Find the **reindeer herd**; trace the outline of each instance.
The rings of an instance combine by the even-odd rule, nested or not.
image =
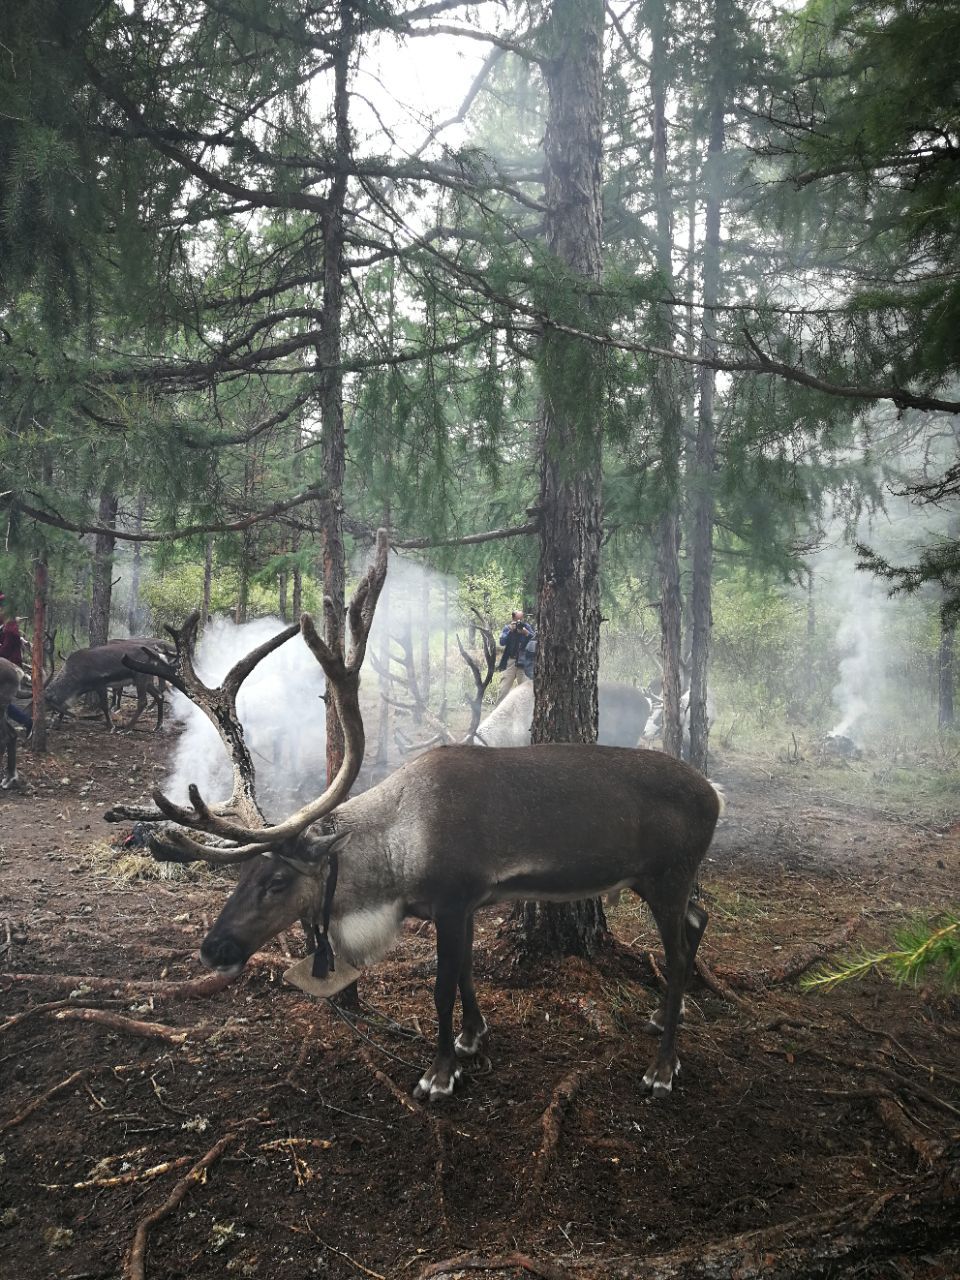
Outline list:
[[[436,1100],[452,1095],[465,1064],[478,1056],[488,1030],[472,980],[473,913],[487,905],[530,899],[563,902],[630,890],[648,903],[663,943],[667,972],[667,994],[648,1020],[660,1043],[639,1084],[656,1098],[670,1094],[680,1066],[675,1047],[685,993],[708,916],[693,899],[697,876],[723,805],[718,789],[690,766],[660,751],[635,750],[652,712],[649,698],[626,686],[600,686],[600,745],[528,744],[532,688],[517,688],[475,731],[476,743],[442,745],[418,755],[376,786],[349,799],[363,760],[365,741],[359,702],[360,669],[387,566],[387,540],[381,532],[374,563],[359,585],[348,610],[349,645],[342,621],[326,600],[324,637],[307,615],[241,659],[215,688],[201,682],[194,661],[198,614],[174,635],[175,649],[142,639],[104,647],[68,663],[51,686],[51,706],[61,709],[85,687],[97,692],[107,723],[106,690],[122,679],[136,680],[139,717],[151,693],[161,713],[163,687],[170,684],[196,703],[214,725],[232,762],[234,787],[224,803],[208,803],[193,785],[185,807],[154,791],[154,810],[121,804],[105,816],[114,822],[135,817],[151,824],[151,849],[157,859],[243,866],[241,876],[199,950],[203,965],[231,979],[267,941],[300,920],[311,954],[287,973],[288,980],[316,995],[330,996],[387,953],[406,918],[431,920],[436,930],[437,1050],[413,1090],[416,1097]],[[236,711],[237,694],[256,664],[299,632],[320,664],[346,736],[342,765],[323,793],[279,824],[267,825],[257,799],[255,767]],[[14,696],[18,682],[0,667],[0,698]],[[462,1015],[459,1034],[454,1035],[454,1011],[458,992]]]

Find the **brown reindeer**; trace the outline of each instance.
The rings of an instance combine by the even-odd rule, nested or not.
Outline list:
[[[189,808],[154,793],[159,812],[178,825],[153,838],[154,853],[168,859],[250,864],[200,947],[203,964],[219,973],[235,976],[263,943],[299,919],[304,923],[313,953],[304,987],[329,995],[387,952],[406,917],[432,920],[436,924],[438,1040],[435,1057],[416,1085],[415,1096],[437,1099],[451,1094],[461,1073],[460,1060],[477,1054],[486,1030],[472,978],[473,915],[482,906],[521,899],[568,901],[629,888],[648,902],[660,932],[667,961],[668,991],[650,1022],[662,1037],[641,1086],[658,1097],[670,1093],[677,1070],[676,1041],[684,994],[707,916],[690,898],[722,805],[714,788],[692,768],[661,753],[611,747],[556,744],[492,751],[477,746],[451,745],[428,751],[364,794],[345,799],[362,761],[365,737],[358,702],[359,673],[375,605],[386,570],[386,539],[381,535],[376,563],[359,587],[349,611],[353,643],[345,660],[338,622],[328,607],[328,645],[306,615],[301,633],[322,665],[346,733],[346,756],[338,774],[320,797],[277,826],[265,826],[255,801],[252,766],[235,713],[239,684],[260,658],[295,631],[293,627],[239,663],[215,691],[199,684],[193,670],[191,626],[185,629],[174,668],[153,667],[194,698],[220,730],[234,761],[235,792],[226,804],[211,808],[191,786]],[[182,828],[200,830],[220,839],[220,848],[196,842]],[[454,1039],[453,1014],[458,988],[463,1012],[461,1033]]]

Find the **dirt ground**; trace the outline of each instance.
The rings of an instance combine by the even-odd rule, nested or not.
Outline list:
[[[799,766],[732,756],[716,765],[729,802],[703,874],[704,903],[711,917],[702,951],[713,986],[697,985],[681,1039],[682,1077],[671,1100],[650,1102],[636,1087],[653,1049],[641,1027],[656,995],[656,936],[639,906],[625,902],[609,916],[618,942],[593,965],[572,959],[524,969],[496,910],[478,920],[477,985],[490,1028],[489,1069],[470,1074],[454,1101],[433,1109],[413,1102],[410,1091],[432,1054],[432,929],[411,926],[399,951],[363,979],[361,1016],[353,1020],[281,983],[285,946],[299,952],[299,938],[278,939],[230,988],[206,995],[165,985],[202,978],[196,947],[230,889],[226,878],[205,872],[190,880],[120,880],[103,854],[118,832],[100,819],[109,804],[142,796],[163,772],[170,739],[144,732],[111,736],[91,722],[52,733],[49,756],[21,755],[28,794],[0,794],[0,1074],[0,1253],[12,1280],[99,1280],[136,1274],[130,1252],[140,1227],[147,1277],[410,1278],[437,1276],[848,1276],[918,1280],[960,1276],[960,1006],[936,989],[900,989],[874,978],[824,994],[801,994],[795,975],[826,942],[878,943],[905,911],[955,906],[960,878],[960,824],[934,829],[927,820],[844,801],[840,764]]]

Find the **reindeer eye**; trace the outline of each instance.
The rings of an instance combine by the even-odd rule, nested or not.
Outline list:
[[[276,894],[285,891],[289,886],[293,878],[287,872],[281,872],[273,875],[266,887],[266,892]]]

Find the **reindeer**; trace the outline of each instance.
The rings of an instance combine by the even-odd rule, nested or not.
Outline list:
[[[648,902],[662,938],[669,976],[666,997],[649,1022],[662,1038],[641,1086],[658,1098],[670,1094],[678,1068],[676,1040],[685,991],[708,916],[690,897],[722,806],[716,789],[692,768],[662,753],[586,745],[555,744],[494,751],[462,744],[440,746],[412,760],[369,792],[346,799],[363,759],[364,731],[358,703],[359,675],[375,606],[386,573],[387,539],[381,530],[375,563],[359,586],[348,611],[353,643],[345,660],[340,619],[326,600],[327,641],[321,638],[308,614],[301,619],[302,635],[322,666],[347,739],[343,764],[323,794],[278,825],[266,826],[256,801],[253,767],[236,714],[236,692],[256,663],[298,630],[291,626],[237,664],[215,690],[198,680],[192,663],[197,614],[177,636],[177,660],[169,665],[128,659],[128,664],[162,676],[193,698],[218,728],[234,762],[234,793],[221,805],[207,805],[196,787],[189,787],[190,807],[177,805],[157,790],[151,819],[172,821],[151,838],[153,853],[160,859],[248,865],[201,946],[200,959],[210,969],[232,978],[267,940],[301,919],[313,954],[286,975],[305,989],[329,996],[388,951],[405,917],[432,920],[436,925],[437,969],[434,993],[438,1022],[437,1052],[413,1090],[417,1098],[449,1097],[461,1075],[461,1061],[477,1056],[487,1029],[475,992],[472,971],[473,915],[479,907],[521,899],[568,901],[629,888]],[[106,815],[114,821],[147,814],[122,805]],[[458,988],[462,1005],[462,1030],[454,1039],[453,1014]],[[183,828],[215,836],[217,845],[197,842]]]
[[[16,734],[6,715],[7,709],[15,699],[20,687],[22,676],[20,668],[6,659],[0,658],[0,754],[6,754],[6,769],[0,784],[0,788],[5,790],[17,786],[19,782],[16,766],[17,742]]]
[[[69,655],[58,673],[45,689],[45,701],[58,713],[61,721],[70,702],[87,693],[96,693],[108,729],[115,729],[108,702],[108,690],[130,684],[135,685],[137,696],[137,709],[128,727],[132,731],[147,705],[147,694],[152,697],[157,710],[155,733],[162,729],[164,708],[162,683],[152,681],[147,674],[133,671],[123,663],[125,657],[160,648],[162,642],[151,638],[135,638],[127,640],[113,640],[104,645],[76,651]]]
[[[597,744],[607,746],[637,747],[643,737],[651,712],[651,701],[644,693],[630,685],[601,681],[598,687],[599,716]],[[511,690],[499,705],[479,725],[474,734],[476,741],[491,747],[508,747],[529,745],[534,704],[534,686],[529,682]]]

